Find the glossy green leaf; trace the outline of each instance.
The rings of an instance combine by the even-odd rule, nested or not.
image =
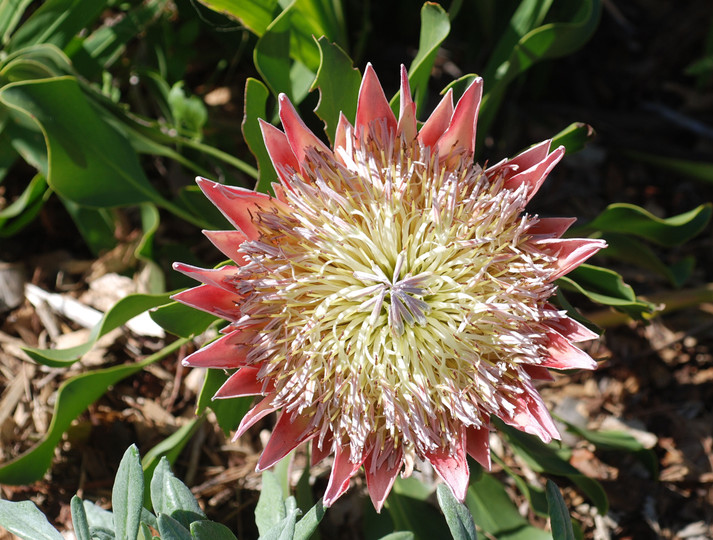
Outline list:
[[[0,64],[0,80],[7,83],[74,74],[74,69],[70,60],[62,50],[53,45],[46,43],[39,43],[21,49],[8,55]]]
[[[164,514],[160,514],[157,519],[158,523],[158,529],[160,534],[161,540],[193,540],[189,531],[176,520],[169,516]]]
[[[251,31],[259,36],[263,35],[274,18],[278,7],[278,0],[198,0],[203,4],[213,10],[223,14],[237,19]]]
[[[286,511],[283,496],[282,488],[278,479],[271,471],[264,471],[262,474],[262,486],[255,512],[255,522],[261,537],[265,535],[274,527],[282,522],[286,516]]]
[[[330,42],[323,36],[316,40],[320,53],[320,66],[312,86],[312,90],[319,88],[320,94],[320,99],[315,112],[325,124],[325,130],[331,143],[334,143],[334,135],[341,111],[353,126],[355,119],[358,95],[361,82],[361,76],[358,69],[354,68],[351,59],[338,45]]]
[[[326,510],[321,499],[315,505],[310,508],[296,524],[293,539],[296,540],[305,540],[314,539],[317,532],[317,528],[325,514]]]
[[[51,525],[43,513],[31,501],[11,502],[13,501],[0,500],[0,526],[23,540],[63,540],[63,536]]]
[[[190,527],[190,531],[191,535],[194,540],[237,540],[237,537],[231,532],[229,528],[222,524],[205,520],[193,522]]]
[[[266,108],[269,91],[261,81],[249,77],[246,82],[244,116],[242,124],[242,130],[245,141],[258,162],[259,172],[259,178],[255,190],[267,194],[271,189],[270,185],[277,180],[277,175],[264,143],[259,123],[259,118],[264,120],[268,117]]]
[[[119,465],[112,491],[112,505],[114,520],[114,528],[117,539],[132,539],[137,537],[142,510],[143,501],[144,481],[138,449],[135,445],[131,445],[126,451]]]
[[[394,530],[412,531],[417,538],[442,538],[448,526],[444,517],[430,502],[399,493],[393,490],[386,499],[385,506],[393,522]]]
[[[577,122],[569,125],[569,126],[555,135],[552,139],[551,147],[556,148],[560,146],[564,146],[567,154],[575,153],[583,149],[595,136],[595,132],[591,125]]]
[[[294,0],[269,26],[267,30],[258,41],[253,52],[254,65],[267,85],[275,96],[284,92],[294,104],[295,103],[290,76],[292,62],[290,58],[290,48],[291,26],[290,10],[294,4]]]
[[[92,331],[87,343],[66,349],[43,349],[27,347],[23,349],[29,356],[39,363],[53,367],[65,367],[75,362],[83,355],[88,352],[97,340],[112,330],[124,324],[132,318],[151,308],[170,302],[169,294],[148,295],[144,294],[132,294],[121,299],[105,314],[102,320]]]
[[[189,340],[179,339],[158,352],[138,362],[101,369],[78,375],[64,382],[57,391],[53,417],[47,432],[37,444],[20,456],[0,466],[0,483],[16,485],[33,483],[42,477],[51,464],[55,448],[74,419],[106,392],[109,387],[174,352]]]
[[[36,203],[43,200],[47,191],[47,184],[44,178],[41,174],[37,174],[32,179],[20,196],[18,196],[15,200],[0,211],[0,235],[5,226],[11,219],[31,210]]]
[[[0,90],[0,102],[27,115],[37,122],[44,135],[49,157],[48,183],[58,193],[79,204],[96,207],[109,207],[150,202],[162,203],[162,199],[149,183],[131,146],[121,134],[100,119],[83,94],[76,80],[71,77],[58,77],[51,79],[10,84]]]
[[[641,207],[625,203],[616,203],[609,206],[598,216],[579,230],[596,231],[631,234],[666,247],[673,247],[684,243],[700,233],[709,223],[713,210],[713,205],[709,202],[687,212],[665,219],[659,218]]]
[[[180,337],[191,338],[204,332],[213,323],[220,320],[215,316],[177,302],[173,302],[168,304],[152,309],[150,313],[151,318],[158,324],[167,331]]]
[[[439,484],[437,488],[437,495],[439,504],[444,515],[452,536],[453,540],[477,540],[477,534],[472,516],[466,506],[455,499],[449,487],[444,484]]]
[[[415,536],[413,532],[407,531],[397,531],[386,535],[380,538],[380,540],[415,540]]]
[[[91,540],[91,538],[87,516],[84,507],[83,502],[76,494],[71,500],[70,506],[72,518],[72,523],[76,540]]]
[[[575,433],[593,444],[600,450],[616,451],[635,452],[646,449],[642,443],[629,434],[622,431],[596,431],[583,428],[567,422],[568,431]]]
[[[491,456],[494,462],[501,466],[508,475],[512,479],[519,490],[526,498],[530,506],[531,510],[541,517],[548,518],[548,506],[544,490],[531,485],[522,477],[515,472],[502,460],[496,454],[492,453]]]
[[[562,289],[579,292],[595,302],[615,308],[628,314],[633,317],[641,318],[645,314],[653,313],[657,309],[655,305],[637,298],[632,288],[624,282],[621,276],[612,270],[586,264],[582,264],[566,276],[559,278],[558,283]]]
[[[428,96],[428,83],[437,53],[438,49],[450,32],[450,22],[448,14],[439,4],[432,2],[425,2],[420,11],[421,21],[418,52],[408,71],[409,83],[414,96],[414,100],[417,106],[417,117],[421,114]]]
[[[166,457],[162,457],[154,471],[150,486],[151,490],[151,501],[154,512],[158,515],[168,515],[177,521],[188,530],[192,522],[206,518],[205,514],[201,509],[189,488],[171,473],[169,462]]]
[[[569,512],[558,487],[555,483],[548,479],[547,481],[546,490],[553,540],[575,540],[575,537]]]
[[[224,370],[216,369],[207,369],[205,379],[199,395],[197,406],[197,414],[201,414],[206,408],[210,408],[215,414],[219,425],[223,431],[227,436],[238,427],[241,420],[250,409],[254,400],[251,396],[225,399],[212,399],[217,390],[223,385],[229,376]]]
[[[21,25],[11,38],[7,47],[9,51],[40,43],[47,43],[55,45],[61,49],[65,47],[79,31],[90,25],[102,12],[108,0],[47,0]]]

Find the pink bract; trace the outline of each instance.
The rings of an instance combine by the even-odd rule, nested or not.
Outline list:
[[[198,178],[201,189],[235,227],[232,231],[206,231],[208,237],[234,264],[211,270],[176,263],[175,267],[203,284],[174,296],[177,300],[231,321],[220,338],[186,358],[186,366],[237,369],[214,397],[263,396],[241,422],[236,438],[272,412],[280,411],[273,433],[259,460],[258,471],[272,466],[300,444],[310,442],[314,464],[331,454],[335,457],[323,503],[330,505],[342,495],[363,465],[373,505],[380,511],[398,473],[407,476],[419,462],[429,462],[462,502],[468,485],[467,453],[485,467],[490,468],[489,439],[491,415],[546,442],[560,436],[532,380],[550,378],[548,369],[596,368],[595,362],[572,343],[597,337],[547,301],[555,291],[554,281],[606,246],[601,239],[561,238],[574,219],[528,216],[524,208],[565,152],[546,141],[484,170],[472,161],[483,80],[476,78],[454,107],[450,90],[419,131],[406,73],[402,67],[400,117],[394,116],[371,64],[363,75],[354,127],[342,114],[337,127],[333,151],[308,129],[284,94],[278,99],[284,132],[262,121],[264,140],[279,178],[274,197]]]

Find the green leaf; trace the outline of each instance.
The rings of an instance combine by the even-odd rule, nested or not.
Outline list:
[[[105,314],[102,320],[93,330],[87,343],[66,349],[42,349],[27,347],[23,349],[29,356],[39,363],[53,367],[65,367],[75,362],[84,354],[89,351],[97,340],[112,330],[124,324],[134,317],[153,307],[170,302],[169,294],[150,295],[142,294],[132,294],[121,299]]]
[[[198,0],[203,4],[213,10],[236,19],[246,26],[247,28],[258,36],[262,36],[265,32],[276,14],[278,7],[278,0]]]
[[[713,213],[713,205],[709,202],[687,212],[665,219],[659,218],[642,208],[631,204],[623,203],[616,203],[609,206],[598,216],[579,230],[596,231],[631,234],[666,247],[672,247],[681,245],[700,233],[708,224]]]
[[[75,536],[76,536],[76,540],[91,540],[88,521],[86,512],[84,508],[83,502],[76,494],[71,500],[70,506],[72,518],[72,522]]]
[[[52,527],[43,513],[30,501],[15,502],[0,500],[0,526],[4,527],[8,531],[24,540],[63,540],[63,536],[58,531]]]
[[[261,537],[265,536],[271,529],[282,522],[286,517],[286,510],[284,502],[282,488],[278,479],[270,470],[262,472],[262,487],[255,511],[255,520],[259,533]]]
[[[439,484],[437,488],[437,495],[439,504],[444,515],[452,536],[454,540],[477,540],[477,534],[472,516],[465,505],[456,500],[449,487],[444,484]]]
[[[158,352],[138,362],[101,369],[78,375],[64,382],[57,391],[52,421],[47,432],[36,445],[20,456],[0,466],[0,483],[15,485],[30,484],[42,478],[52,461],[55,448],[74,419],[106,392],[109,387],[172,353],[189,341],[184,339],[179,339]]]
[[[393,490],[384,503],[393,521],[394,529],[412,531],[417,538],[439,538],[443,536],[443,532],[447,529],[447,524],[442,514],[429,502]]]
[[[380,538],[380,540],[415,540],[415,536],[413,532],[407,531],[397,531],[386,535]]]
[[[567,275],[558,279],[558,284],[565,290],[571,290],[579,292],[595,302],[613,307],[628,314],[633,317],[640,318],[645,314],[653,313],[657,307],[653,304],[636,298],[633,289],[625,283],[620,275],[611,270],[586,264],[582,264]]]
[[[522,432],[510,426],[505,425],[502,421],[495,421],[499,431],[505,435],[513,450],[536,472],[542,472],[566,477],[576,485],[595,505],[600,515],[605,515],[608,510],[608,500],[605,492],[599,482],[585,476],[575,467],[569,463],[570,451],[567,447],[557,448],[555,441],[547,445],[534,436]]]
[[[114,527],[114,520],[112,512],[102,508],[90,501],[83,501],[83,507],[86,515],[90,530],[97,529],[104,529],[113,531]]]
[[[193,522],[190,527],[190,533],[194,540],[237,540],[236,536],[232,533],[228,527],[219,523],[204,520]]]
[[[198,399],[197,408],[197,414],[202,414],[206,408],[210,408],[215,414],[219,425],[226,435],[237,428],[241,420],[250,409],[254,399],[249,396],[236,398],[222,399],[212,399],[217,391],[227,379],[229,375],[224,370],[216,369],[207,369],[205,379]]]
[[[505,539],[514,540],[518,538],[525,540],[552,540],[549,534],[532,526],[520,514],[517,508],[509,498],[502,484],[489,474],[484,474],[476,481],[471,483],[466,496],[466,504],[472,514],[475,524],[487,534],[500,540]]]
[[[334,143],[334,135],[341,111],[349,121],[354,125],[359,90],[361,83],[361,76],[358,69],[354,68],[351,59],[338,45],[330,42],[323,36],[316,40],[320,53],[320,65],[312,86],[312,90],[319,88],[320,94],[320,100],[314,111],[325,124],[325,130],[331,143]]]
[[[0,211],[0,237],[10,236],[16,233],[33,220],[40,211],[51,192],[47,189],[47,185],[44,177],[40,174],[36,174],[21,195],[5,208]]]
[[[575,540],[574,532],[572,526],[570,515],[559,489],[555,483],[548,479],[546,487],[546,491],[553,538],[555,540]]]
[[[202,424],[205,418],[204,415],[193,419],[182,426],[171,435],[156,445],[147,452],[142,460],[142,466],[144,473],[144,484],[150,488],[144,492],[144,504],[150,507],[151,499],[151,480],[160,460],[165,457],[171,465],[176,459],[182,450]]]
[[[3,47],[7,44],[9,37],[15,29],[21,20],[26,9],[32,2],[32,0],[0,0],[0,43]]]
[[[556,148],[560,146],[564,146],[567,154],[575,153],[583,149],[595,136],[595,132],[591,125],[577,122],[571,124],[566,128],[555,135],[552,139],[551,147]]]
[[[242,124],[242,130],[245,141],[258,162],[259,172],[259,178],[255,190],[264,193],[271,191],[271,184],[277,180],[277,174],[265,146],[258,120],[267,118],[266,106],[269,92],[263,83],[253,77],[246,80],[244,116]]]
[[[133,443],[125,452],[118,469],[112,491],[112,504],[114,519],[114,528],[117,539],[125,539],[130,540],[136,538],[138,533],[143,501],[144,481],[138,449]]]
[[[189,531],[176,520],[165,514],[160,514],[157,520],[161,540],[193,540]]]
[[[212,324],[220,319],[210,314],[195,309],[178,302],[172,302],[172,303],[157,307],[151,310],[150,315],[153,320],[163,328],[169,332],[180,337],[191,338],[204,332]]]
[[[151,500],[155,514],[170,516],[187,529],[189,528],[191,523],[198,520],[205,519],[205,514],[201,509],[189,488],[171,473],[169,462],[166,457],[162,457],[154,471],[150,486],[151,490]]]
[[[317,528],[325,514],[326,510],[322,503],[321,498],[313,507],[308,510],[300,520],[296,524],[293,539],[296,540],[309,540],[317,532]]]
[[[254,65],[267,85],[276,97],[279,93],[284,93],[295,103],[290,76],[291,63],[290,56],[290,48],[291,26],[290,10],[294,5],[294,1],[270,24],[266,31],[256,44],[253,53]]]
[[[111,126],[103,122],[84,96],[76,80],[72,77],[56,77],[56,78],[10,84],[0,89],[0,103],[29,116],[39,125],[44,135],[49,157],[48,182],[53,189],[63,196],[79,204],[95,207],[109,207],[150,202],[165,205],[163,200],[150,184],[145,176],[135,153],[126,139]]]
[[[79,31],[88,26],[100,15],[108,0],[48,0],[41,5],[22,25],[14,34],[8,43],[7,50],[12,51],[34,44],[45,43],[52,44],[63,49]]]
[[[606,233],[601,236],[607,241],[606,255],[610,258],[614,258],[654,272],[668,280],[677,288],[682,286],[690,277],[695,265],[695,257],[686,257],[670,267],[663,263],[657,254],[648,246],[639,240],[628,235],[615,233]]]
[[[659,166],[670,171],[686,175],[691,178],[709,183],[713,182],[713,163],[706,161],[697,161],[650,154],[636,151],[625,151],[624,154],[635,159],[648,163]]]
[[[479,115],[479,140],[487,134],[507,88],[514,79],[542,60],[565,56],[573,53],[587,42],[598,25],[601,11],[601,0],[583,0],[582,2],[570,4],[579,7],[569,21],[546,24],[529,30],[512,47],[511,40],[495,58],[501,59],[509,49],[509,57],[501,63],[486,70],[486,84],[492,85],[486,91]],[[519,23],[511,23],[511,27],[520,25],[520,31],[534,24],[539,24],[544,14],[539,9],[538,3],[546,8],[550,2],[539,3],[535,0],[528,0],[525,6],[536,10],[529,13],[523,13]]]
[[[425,2],[420,11],[421,21],[418,52],[408,70],[409,83],[412,90],[417,108],[417,116],[420,115],[428,97],[428,83],[437,53],[438,49],[450,32],[450,22],[448,14],[439,4],[431,2]],[[392,107],[395,107],[395,100],[392,100]]]

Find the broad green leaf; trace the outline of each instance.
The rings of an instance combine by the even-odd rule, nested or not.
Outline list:
[[[626,432],[620,431],[596,431],[583,428],[567,422],[568,431],[575,433],[593,444],[600,450],[615,451],[635,452],[646,449],[642,443]]]
[[[40,43],[23,48],[8,55],[0,64],[0,80],[6,83],[26,81],[30,79],[43,78],[75,74],[71,61],[63,51],[55,46],[47,43]]]
[[[37,174],[32,179],[20,196],[18,196],[15,200],[0,211],[0,231],[7,221],[18,216],[24,212],[39,200],[42,200],[47,190],[47,184],[44,178],[41,174]]]
[[[493,453],[492,458],[494,462],[498,463],[513,481],[522,494],[526,497],[531,508],[535,513],[541,517],[548,517],[548,506],[545,493],[543,489],[537,488],[528,483],[527,481],[515,472],[501,459],[497,455]]]
[[[217,390],[225,383],[229,374],[226,374],[224,370],[216,369],[207,369],[205,379],[198,399],[197,408],[197,414],[201,414],[206,408],[210,408],[215,414],[219,425],[227,437],[230,432],[236,429],[244,416],[249,411],[254,400],[249,396],[236,398],[222,399],[212,399]]]
[[[621,276],[612,270],[586,264],[582,264],[566,276],[559,278],[558,283],[563,289],[579,292],[595,302],[615,308],[637,318],[641,318],[643,315],[653,313],[657,307],[653,304],[636,298],[632,288],[624,282]]]
[[[255,521],[261,537],[267,534],[272,528],[281,523],[287,516],[283,496],[282,488],[278,479],[270,470],[262,472],[262,486],[255,512]]]
[[[55,529],[51,525],[43,513],[30,501],[15,502],[0,500],[0,526],[24,540],[63,540],[63,536]]]
[[[91,540],[87,515],[82,501],[76,494],[71,500],[70,506],[72,518],[72,523],[76,540]]]
[[[90,527],[90,532],[92,540],[116,540],[113,530],[106,528]]]
[[[49,157],[48,182],[53,189],[63,196],[79,204],[96,207],[108,207],[153,202],[160,204],[164,202],[148,181],[131,146],[121,134],[101,120],[80,89],[76,79],[69,77],[58,77],[51,79],[10,84],[0,90],[0,102],[31,117],[42,129]]]
[[[695,265],[695,257],[686,257],[670,267],[663,263],[657,254],[648,246],[639,240],[628,235],[613,233],[606,233],[602,235],[608,245],[606,253],[608,258],[614,258],[652,271],[667,279],[676,287],[682,286],[690,277]]]
[[[173,302],[168,304],[152,309],[150,313],[151,318],[164,329],[173,334],[182,337],[190,338],[203,333],[208,327],[219,319],[213,315],[200,311],[185,305],[178,302]]]
[[[316,534],[318,533],[317,528],[323,517],[326,511],[321,499],[311,508],[310,508],[296,524],[293,538],[296,540],[309,540],[310,538],[314,539]]]
[[[165,292],[166,287],[165,282],[165,277],[161,268],[155,260],[153,245],[153,239],[160,223],[160,216],[157,207],[150,203],[145,203],[140,206],[141,220],[143,234],[139,243],[134,252],[135,257],[143,262],[145,266],[144,271],[149,273],[144,274],[146,291],[153,294],[157,294]]]
[[[4,48],[8,41],[10,36],[21,20],[26,9],[32,2],[32,0],[0,0],[0,45]]]
[[[444,517],[430,502],[399,493],[392,490],[385,502],[385,506],[391,516],[395,530],[403,530],[413,532],[417,538],[441,538],[448,527]]]
[[[444,515],[452,536],[454,540],[477,540],[477,534],[472,516],[465,505],[456,500],[449,487],[444,484],[439,484],[437,488],[437,495],[439,504]]]
[[[57,391],[53,417],[47,432],[36,445],[20,456],[0,466],[0,483],[16,485],[33,483],[42,477],[51,464],[55,448],[74,419],[106,392],[109,387],[172,353],[189,341],[184,339],[179,339],[158,352],[138,362],[101,369],[78,375],[64,382]]]
[[[258,41],[253,52],[254,65],[267,85],[275,96],[284,92],[294,104],[295,103],[290,76],[291,63],[290,52],[291,23],[290,12],[296,0],[293,0],[291,4],[270,24],[267,30]]]
[[[608,206],[600,215],[579,230],[632,234],[666,247],[673,247],[684,243],[700,233],[709,222],[713,211],[713,205],[709,202],[687,212],[665,219],[659,218],[641,207],[626,203],[616,203]]]
[[[138,533],[143,503],[144,479],[138,450],[135,445],[131,445],[126,451],[121,461],[116,475],[112,492],[112,504],[115,534],[118,539],[135,539]]]
[[[132,294],[121,299],[105,314],[102,320],[92,331],[87,343],[66,349],[43,349],[27,347],[23,349],[29,356],[39,363],[53,367],[65,367],[75,362],[83,355],[88,352],[97,340],[110,331],[124,324],[132,318],[151,308],[170,302],[169,294],[150,295],[142,294]]]
[[[448,14],[439,4],[432,2],[425,2],[420,11],[421,22],[418,52],[408,71],[409,82],[417,108],[417,116],[421,114],[428,96],[428,83],[437,53],[438,49],[450,32],[450,22]],[[392,99],[392,108],[397,104]]]
[[[319,88],[320,94],[320,99],[315,112],[325,124],[325,130],[331,143],[334,143],[334,135],[341,111],[353,126],[355,119],[358,95],[361,82],[361,76],[358,69],[354,68],[351,59],[338,45],[330,42],[323,36],[316,40],[320,53],[320,66],[312,86],[312,90]]]
[[[275,16],[278,8],[278,0],[198,0],[204,5],[213,10],[239,20],[247,28],[258,36],[262,36],[265,32]]]
[[[201,509],[189,488],[171,473],[169,462],[166,457],[162,457],[153,474],[150,485],[151,489],[151,501],[154,512],[158,515],[168,515],[177,521],[187,529],[192,522],[206,518],[205,514]]]
[[[165,514],[160,514],[157,519],[158,523],[158,528],[161,540],[193,540],[189,531],[176,520]]]
[[[194,418],[189,422],[182,426],[171,435],[156,445],[147,452],[142,460],[142,466],[144,473],[144,484],[150,488],[144,492],[144,504],[150,507],[151,500],[152,479],[156,468],[162,459],[166,458],[170,464],[174,463],[176,459],[182,450],[202,424],[205,418],[204,416],[199,416]]]
[[[594,129],[590,125],[578,122],[572,124],[555,135],[552,139],[551,147],[556,148],[561,145],[565,147],[567,154],[575,153],[581,150],[594,138],[595,134]]]
[[[261,192],[266,193],[271,190],[271,184],[277,180],[277,174],[265,146],[258,120],[267,118],[266,106],[269,92],[263,83],[253,77],[246,80],[244,116],[242,124],[242,130],[245,141],[258,162],[259,172],[259,178],[255,190]]]
[[[513,540],[517,539],[526,540],[552,540],[551,535],[530,525],[525,518],[520,515],[517,508],[509,498],[502,484],[489,474],[484,474],[476,481],[471,483],[466,496],[466,504],[472,514],[475,524],[486,533],[494,538]]]
[[[47,0],[26,20],[12,36],[7,47],[8,51],[17,50],[25,46],[41,43],[49,43],[63,49],[79,31],[88,26],[100,15],[107,3],[107,0]]]
[[[219,523],[204,520],[193,522],[190,527],[190,531],[191,535],[194,540],[237,540],[236,536],[232,533],[228,527]]]
[[[398,475],[393,486],[393,491],[398,494],[406,496],[423,501],[431,497],[433,491],[433,487],[426,484],[418,479],[411,476],[407,478],[403,478]]]
[[[568,509],[558,487],[555,483],[548,479],[546,489],[553,540],[575,540],[570,514]]]
[[[380,538],[380,540],[415,540],[415,536],[413,532],[407,531],[398,531],[389,534]]]

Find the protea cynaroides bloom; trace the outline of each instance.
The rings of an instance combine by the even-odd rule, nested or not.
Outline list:
[[[408,475],[419,460],[430,462],[458,499],[464,499],[468,483],[467,453],[488,469],[490,415],[548,442],[559,434],[532,380],[550,378],[548,369],[595,368],[592,358],[570,343],[592,339],[596,335],[547,302],[555,290],[554,282],[606,245],[602,240],[560,238],[574,218],[539,218],[523,210],[564,152],[562,146],[551,151],[548,140],[484,170],[472,161],[483,80],[475,79],[454,108],[450,90],[419,130],[406,74],[402,68],[400,116],[394,117],[372,66],[367,66],[360,89],[355,127],[341,115],[332,151],[306,127],[285,95],[278,98],[283,132],[262,121],[263,137],[280,181],[273,196],[198,179],[201,189],[237,229],[204,233],[235,264],[208,270],[177,263],[174,267],[204,284],[176,295],[176,300],[230,320],[224,336],[185,359],[187,366],[236,369],[215,397],[264,396],[241,421],[236,438],[272,411],[280,411],[273,433],[260,458],[258,470],[267,469],[299,445],[310,440],[314,464],[331,454],[335,456],[324,500],[328,506],[344,493],[363,464],[369,494],[379,511],[398,474]]]

